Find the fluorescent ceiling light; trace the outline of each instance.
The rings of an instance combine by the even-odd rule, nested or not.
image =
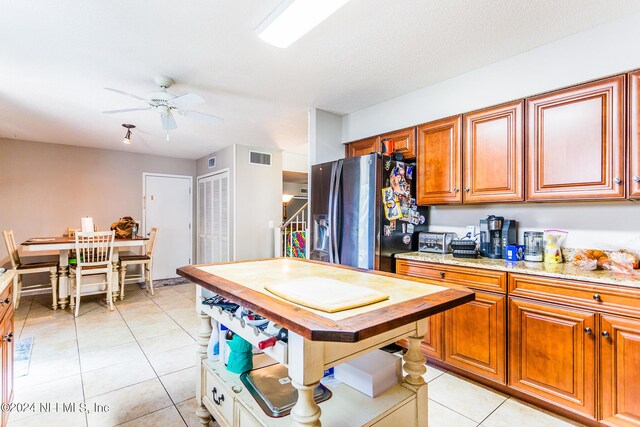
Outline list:
[[[286,48],[319,24],[350,0],[284,0],[260,25],[257,29],[258,36],[266,42],[276,47]]]

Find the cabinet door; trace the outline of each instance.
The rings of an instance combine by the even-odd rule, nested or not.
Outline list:
[[[384,140],[389,139],[393,140],[394,152],[403,154],[406,159],[412,159],[416,158],[415,141],[416,128],[413,127],[384,134],[380,136],[380,145],[382,146]]]
[[[624,172],[625,75],[607,79],[527,99],[528,126],[527,131],[528,176],[527,201],[580,199],[620,199],[625,197]]]
[[[417,204],[422,205],[445,204],[462,203],[462,195],[460,190],[462,178],[461,163],[461,149],[462,145],[461,132],[462,117],[458,116],[425,124],[418,127],[417,170],[418,174],[417,185]]]
[[[600,323],[600,372],[602,421],[609,425],[640,426],[640,320],[607,315],[602,315]]]
[[[379,143],[379,139],[377,136],[356,141],[346,144],[345,149],[345,157],[353,157],[365,155],[378,152],[380,151]]]
[[[628,177],[628,190],[629,198],[636,199],[640,199],[640,70],[629,74],[629,93],[630,101],[629,106],[630,110],[629,119],[629,140],[628,163],[629,176]]]
[[[509,386],[527,394],[541,398],[586,416],[595,418],[596,328],[596,313],[536,302],[510,298],[509,305]]]
[[[429,359],[443,360],[443,340],[442,317],[442,312],[429,317],[427,320],[428,324],[427,331],[421,344],[421,349],[423,353]]]
[[[513,103],[486,109],[464,115],[464,139],[463,150],[464,172],[464,190],[463,199],[465,203],[488,202],[508,202],[524,200],[523,177],[523,152],[524,148],[523,129],[523,100]]]
[[[492,380],[506,384],[506,296],[482,292],[476,292],[476,300],[444,312],[445,336],[444,340],[445,346],[444,360],[448,363]]]

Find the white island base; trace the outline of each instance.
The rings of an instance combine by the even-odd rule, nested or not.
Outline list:
[[[310,426],[353,427],[360,426],[427,427],[428,394],[427,385],[422,376],[426,372],[425,359],[419,348],[424,332],[425,321],[421,320],[356,343],[341,343],[309,341],[290,331],[287,349],[289,374],[299,394],[298,402],[289,416],[273,418],[266,415],[241,381],[240,376],[227,371],[223,362],[211,362],[206,359],[206,350],[211,331],[211,318],[222,321],[239,335],[256,342],[264,338],[255,336],[253,331],[241,329],[224,314],[204,307],[201,316],[201,326],[198,338],[198,367],[196,386],[196,397],[199,404],[196,413],[203,426],[208,426],[211,415],[222,427],[259,427]],[[403,381],[373,399],[344,384],[329,388],[333,394],[330,399],[318,405],[311,399],[311,393],[323,376],[324,370],[375,349],[408,337],[410,346],[403,359],[406,375]],[[255,357],[255,368],[272,363],[270,358],[264,364],[266,356]]]

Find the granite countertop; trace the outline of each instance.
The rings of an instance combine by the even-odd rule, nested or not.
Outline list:
[[[396,254],[395,258],[443,264],[456,266],[477,268],[509,272],[576,280],[612,285],[619,285],[640,288],[640,270],[636,270],[636,276],[627,276],[617,275],[607,270],[584,271],[570,263],[554,264],[546,264],[541,262],[513,261],[508,261],[501,259],[479,258],[475,259],[455,258],[451,254],[446,255],[422,252],[410,252],[401,254]]]
[[[11,282],[16,271],[12,270],[8,270],[1,274],[0,275],[0,294],[5,291],[7,287]]]

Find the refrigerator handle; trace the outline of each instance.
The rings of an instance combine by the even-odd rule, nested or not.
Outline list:
[[[335,187],[333,193],[334,198],[332,203],[333,207],[332,215],[334,216],[331,227],[334,236],[333,241],[333,249],[335,252],[333,256],[335,264],[340,264],[340,254],[338,242],[338,227],[339,223],[338,219],[339,209],[339,204],[338,200],[342,186],[341,185],[341,177],[343,165],[343,161],[339,160],[337,164],[336,173],[335,183]]]
[[[334,264],[334,252],[333,247],[334,243],[333,219],[334,213],[333,214],[334,208],[333,202],[334,196],[334,191],[337,163],[337,162],[332,164],[330,183],[329,192],[328,215],[329,229],[329,262]]]

